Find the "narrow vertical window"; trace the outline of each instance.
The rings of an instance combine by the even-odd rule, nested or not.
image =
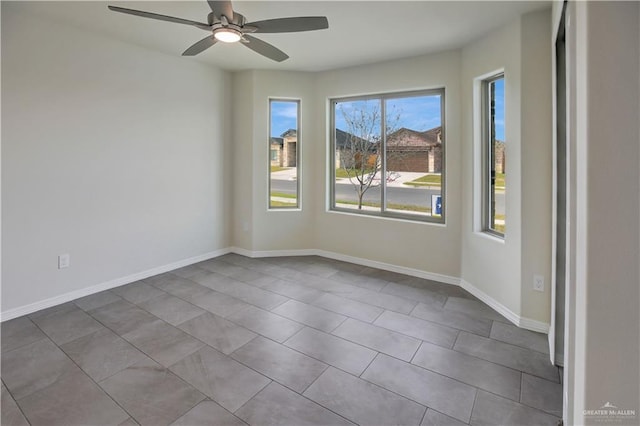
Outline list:
[[[299,124],[300,102],[296,100],[285,100],[271,99],[270,103],[269,156],[269,209],[284,209],[299,208],[299,193],[300,139]]]
[[[483,82],[484,116],[484,191],[484,207],[484,231],[503,237],[506,230],[505,198],[506,194],[506,159],[505,118],[505,97],[504,74],[499,74]]]

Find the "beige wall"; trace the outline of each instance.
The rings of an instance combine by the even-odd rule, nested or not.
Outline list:
[[[544,13],[531,15],[502,28],[467,48],[408,59],[318,73],[247,71],[232,74],[90,35],[77,30],[52,24],[26,32],[17,13],[3,29],[3,69],[13,88],[3,94],[3,116],[11,123],[4,131],[3,184],[3,216],[3,245],[11,249],[2,256],[15,264],[3,270],[3,279],[10,282],[62,280],[58,285],[37,284],[31,297],[10,283],[3,292],[9,307],[17,306],[175,262],[235,246],[254,254],[283,253],[308,249],[393,266],[455,284],[462,278],[512,312],[540,322],[548,322],[548,293],[527,297],[530,271],[543,272],[549,249],[536,231],[548,229],[548,217],[522,211],[521,191],[531,189],[549,172],[538,164],[545,160],[544,125],[520,126],[521,115],[542,115],[539,105],[547,101],[542,94],[526,109],[520,107],[523,90],[532,97],[546,81],[538,79],[523,85],[522,52],[535,53],[530,73],[544,69],[543,41],[523,40],[522,35],[546,34]],[[328,99],[342,96],[436,88],[446,89],[446,225],[328,212]],[[471,110],[474,77],[504,66],[507,74],[507,110],[510,169],[507,213],[509,230],[504,244],[473,232],[473,134]],[[268,211],[268,101],[270,97],[301,99],[300,141],[301,160],[300,211]],[[19,216],[31,208],[24,198],[33,190],[30,203],[60,206],[54,215],[38,213],[31,223],[21,226]],[[30,46],[46,26],[62,47],[53,55],[41,46]],[[25,140],[58,160],[55,164],[30,158]],[[54,268],[57,254],[62,252],[71,252],[73,267],[62,272]],[[37,120],[47,139],[22,130],[26,119]],[[58,116],[42,108],[43,93],[59,101]],[[67,193],[50,178],[61,172],[69,185],[86,184]],[[85,44],[100,47],[84,61],[77,59]],[[529,168],[521,166],[521,152],[529,148],[534,159]],[[35,252],[36,262],[46,266],[25,271]],[[83,151],[83,143],[89,133],[95,144]],[[523,232],[531,232],[531,245],[523,245]],[[19,72],[25,59],[30,60],[29,73]],[[32,108],[23,110],[23,93]],[[60,72],[40,74],[52,66]],[[117,120],[128,120],[124,126],[113,126]],[[533,174],[539,181],[521,182]],[[113,168],[100,163],[110,157]],[[67,236],[83,231],[67,244]],[[78,178],[98,173],[94,180]],[[27,238],[17,244],[19,231]],[[521,215],[531,220],[524,228]],[[39,237],[45,243],[33,250]],[[544,189],[539,189],[535,197],[544,197]],[[66,146],[65,157],[56,146]],[[131,83],[129,91],[116,90]],[[64,223],[59,229],[47,224]]]
[[[232,123],[232,160],[233,168],[228,176],[232,177],[231,184],[233,196],[232,207],[233,205],[232,235],[231,244],[235,246],[248,249],[253,246],[253,197],[254,189],[252,184],[253,170],[252,164],[254,130],[253,126],[254,118],[254,101],[253,96],[255,84],[255,71],[245,71],[233,73],[232,78],[233,106]]]
[[[624,410],[635,410],[637,416],[617,423],[637,426],[640,413],[640,318],[639,314],[640,276],[638,257],[640,250],[640,195],[638,160],[640,153],[640,85],[638,79],[640,71],[640,5],[636,2],[578,2],[570,4],[569,51],[570,61],[568,78],[572,81],[570,97],[570,163],[576,167],[570,189],[575,207],[571,212],[571,222],[575,224],[575,239],[571,240],[572,261],[567,296],[568,302],[567,317],[569,329],[567,350],[571,361],[566,372],[569,410],[566,417],[569,424],[601,424],[601,419],[584,415],[584,410],[596,410],[609,401]]]
[[[463,151],[467,154],[462,157],[463,195],[463,205],[461,265],[461,278],[493,298],[516,314],[520,314],[521,292],[521,143],[521,34],[522,28],[520,19],[466,47],[462,52],[463,122]],[[506,213],[506,231],[504,239],[493,238],[481,232],[481,131],[481,119],[478,113],[480,106],[480,79],[491,75],[504,69],[505,79],[505,139],[508,170],[506,181],[505,209]]]
[[[461,277],[466,281],[526,320],[523,326],[541,328],[549,321],[550,310],[551,230],[551,99],[550,10],[544,10],[527,14],[509,25],[464,48],[462,55],[463,121],[463,189],[463,203]],[[499,71],[505,71],[505,133],[508,170],[506,178],[506,232],[503,240],[481,233],[481,143],[479,106],[480,98],[480,80]],[[532,291],[533,274],[543,274],[546,284],[544,293]]]
[[[234,216],[243,223],[235,226],[237,231],[233,243],[236,247],[254,252],[280,250],[296,250],[313,248],[313,233],[312,210],[313,197],[309,184],[313,177],[313,152],[312,147],[316,142],[313,129],[317,120],[313,105],[314,84],[312,74],[303,73],[263,71],[251,71],[234,76],[234,91],[241,94],[241,106],[236,109],[239,115],[234,122],[234,145],[238,150],[234,153],[236,166],[233,175],[235,181],[234,194],[236,209]],[[301,103],[298,143],[297,148],[300,152],[301,164],[299,179],[301,209],[268,210],[269,166],[269,98],[277,98],[282,99],[299,99]],[[243,231],[244,220],[248,222],[249,230]],[[245,85],[248,75],[251,79],[251,84]],[[246,126],[247,120],[251,120],[253,126]],[[245,105],[246,99],[251,99],[250,103]]]
[[[527,15],[463,49],[409,59],[318,73],[284,73],[260,71],[237,74],[233,91],[239,94],[242,116],[254,124],[249,130],[243,120],[234,122],[234,145],[236,149],[236,188],[234,192],[237,220],[247,221],[249,232],[235,224],[234,245],[256,254],[309,249],[396,266],[452,283],[464,280],[513,314],[513,318],[525,317],[522,326],[544,330],[550,316],[550,250],[551,216],[550,196],[551,166],[550,49],[549,26],[550,14],[548,10]],[[328,102],[332,97],[435,88],[446,88],[446,186],[447,220],[443,225],[362,216],[328,210]],[[474,153],[476,136],[473,124],[474,78],[501,69],[506,70],[508,155],[510,164],[506,205],[509,230],[504,242],[476,231],[478,192]],[[267,211],[268,169],[268,100],[269,96],[301,99],[302,211]],[[547,283],[545,293],[534,293],[531,289],[533,273],[544,275]],[[239,166],[246,155],[254,159],[251,170]],[[524,202],[522,194],[526,191],[529,198]],[[527,153],[527,162],[522,161],[523,152]],[[251,97],[253,101],[252,109],[247,103]]]
[[[251,231],[243,232],[236,223],[234,237],[234,245],[252,252],[284,251],[306,249],[318,249],[342,255],[370,260],[442,275],[444,279],[459,276],[460,179],[459,85],[460,51],[440,54],[365,67],[319,73],[284,73],[261,71],[238,74],[234,79],[234,93],[241,94],[238,112],[243,111],[243,118],[252,117],[253,127],[247,130],[246,121],[236,121],[233,126],[238,132],[233,141],[240,155],[236,154],[236,184],[234,206],[239,207],[234,216],[241,220],[250,215]],[[365,93],[424,89],[445,87],[447,91],[446,126],[448,133],[446,158],[447,164],[447,188],[448,218],[445,226],[406,221],[356,216],[352,214],[327,212],[326,208],[328,148],[326,143],[329,130],[326,112],[329,98]],[[268,97],[301,99],[301,130],[299,144],[301,151],[301,211],[267,211],[268,173]],[[241,158],[252,158],[253,168],[240,167]],[[252,96],[254,106],[248,110],[244,102]],[[250,73],[253,79],[251,84],[243,85]],[[247,183],[246,175],[251,175],[251,185]],[[250,206],[245,194],[250,194]],[[401,240],[402,248],[396,248]]]
[[[525,15],[522,20],[521,111],[521,215],[522,238],[521,265],[521,316],[548,323],[550,314],[551,270],[552,195],[552,130],[551,49],[551,20],[550,9]],[[545,277],[545,292],[533,291],[533,277],[536,273]]]
[[[181,261],[211,255],[230,245],[228,209],[230,191],[223,185],[228,131],[229,74],[220,70],[109,39],[32,16],[23,15],[19,2],[2,2],[2,312],[20,313],[20,309],[38,309],[39,303],[61,301],[70,294],[77,296],[98,286]],[[57,255],[69,252],[72,267],[57,270]]]
[[[322,164],[328,164],[326,140],[328,135],[328,102],[329,98],[363,94],[437,88],[445,87],[446,179],[446,204],[447,212],[446,225],[442,225],[359,216],[347,213],[327,212],[324,195],[328,192],[328,170],[326,166],[320,170],[313,181],[315,194],[319,198],[316,221],[316,248],[328,251],[414,269],[448,277],[460,277],[460,249],[461,189],[460,185],[461,163],[460,104],[460,50],[421,57],[321,73],[317,80],[317,109],[324,120],[319,127],[317,139],[322,142],[314,145],[314,157],[322,160]]]

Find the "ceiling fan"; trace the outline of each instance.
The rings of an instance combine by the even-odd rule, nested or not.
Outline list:
[[[109,5],[108,8],[113,11],[164,21],[193,26],[212,33],[208,36],[192,45],[181,54],[185,56],[193,56],[199,54],[219,41],[229,43],[240,42],[248,48],[266,57],[278,62],[286,60],[289,56],[274,46],[250,35],[252,33],[280,33],[310,31],[328,28],[328,19],[322,16],[278,18],[247,23],[244,16],[234,11],[230,1],[226,0],[217,1],[207,0],[211,10],[207,17],[207,23],[200,22],[138,10]]]

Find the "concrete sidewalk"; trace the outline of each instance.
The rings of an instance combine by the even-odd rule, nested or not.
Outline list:
[[[412,187],[408,185],[404,185],[405,182],[410,182],[423,176],[428,173],[416,172],[394,172],[400,175],[392,181],[387,181],[387,187]],[[287,169],[271,173],[271,179],[295,181],[297,172],[296,168],[287,168]],[[436,189],[441,186],[436,185],[431,186],[429,185],[421,185],[420,188],[427,188]],[[346,178],[341,178],[340,181],[344,181],[345,183],[349,180]],[[375,179],[379,182],[379,177],[380,173],[379,172]]]

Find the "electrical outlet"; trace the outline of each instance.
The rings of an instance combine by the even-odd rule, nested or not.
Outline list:
[[[58,257],[58,269],[61,269],[66,268],[70,266],[70,255],[68,254],[60,254]]]
[[[544,276],[540,275],[534,275],[533,280],[533,290],[543,292],[544,290]]]

